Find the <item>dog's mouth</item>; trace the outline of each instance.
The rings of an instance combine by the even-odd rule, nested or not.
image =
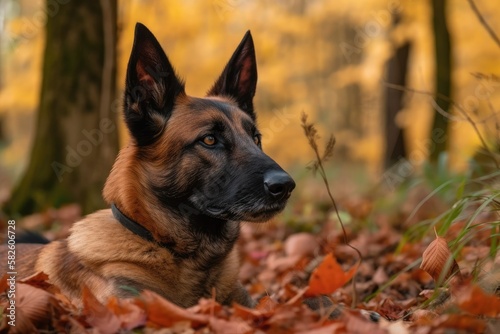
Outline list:
[[[280,203],[275,203],[271,205],[265,205],[257,207],[238,210],[238,208],[228,208],[220,206],[210,206],[206,207],[206,211],[208,215],[214,218],[229,220],[240,220],[250,222],[264,222],[270,219],[274,216],[279,213],[284,209],[286,205],[286,201]]]

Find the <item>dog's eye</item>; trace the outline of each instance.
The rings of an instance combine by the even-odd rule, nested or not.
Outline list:
[[[202,141],[205,145],[210,146],[212,146],[216,144],[216,140],[214,136],[210,135],[206,135],[208,136],[203,137]]]
[[[255,144],[259,146],[260,146],[261,142],[260,135],[254,135],[253,139]]]

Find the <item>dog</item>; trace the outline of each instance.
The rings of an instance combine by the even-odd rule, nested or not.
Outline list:
[[[110,297],[129,298],[144,290],[151,290],[183,308],[195,305],[201,297],[211,297],[214,290],[217,302],[228,305],[234,302],[250,307],[256,305],[238,280],[239,256],[235,243],[239,235],[241,221],[264,222],[283,210],[295,185],[293,179],[274,161],[262,151],[261,136],[257,128],[253,102],[257,81],[257,69],[253,39],[248,31],[213,86],[203,98],[189,96],[156,38],[144,25],[138,22],[127,70],[123,112],[126,125],[130,133],[130,142],[119,153],[103,190],[104,197],[111,208],[92,213],[73,225],[69,238],[44,245],[17,244],[16,264],[19,278],[41,271],[77,305],[81,305],[82,288],[85,284],[102,303]],[[6,249],[3,245],[2,258],[6,258]]]

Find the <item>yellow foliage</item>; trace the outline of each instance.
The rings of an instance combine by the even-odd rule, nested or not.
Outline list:
[[[231,0],[192,1],[158,0],[119,0],[120,35],[118,49],[118,89],[122,92],[126,66],[132,45],[134,25],[139,20],[154,32],[180,75],[186,79],[188,94],[203,95],[220,73],[246,30],[252,30],[256,47],[259,75],[256,104],[265,150],[283,164],[298,162],[304,164],[312,159],[299,123],[301,111],[310,114],[325,138],[332,132],[337,135],[338,145],[346,148],[347,156],[380,167],[383,148],[382,94],[384,87],[381,82],[385,75],[385,63],[392,53],[391,40],[399,45],[406,41],[413,42],[408,77],[408,86],[432,93],[434,84],[433,45],[429,4],[425,1],[346,0],[332,1],[325,0],[284,2]],[[454,99],[480,120],[492,112],[489,106],[500,106],[499,84],[486,83],[491,89],[485,98],[478,97],[477,91],[485,84],[470,73],[500,74],[499,50],[464,2],[449,5],[449,23],[453,41]],[[39,96],[43,42],[43,26],[36,34],[4,51],[2,79],[4,85],[0,90],[0,113],[9,114],[9,124],[23,124],[11,119],[26,114],[33,119]],[[434,112],[430,96],[408,93],[405,108],[398,117],[398,123],[408,130],[409,150],[426,155],[422,145],[428,136],[429,123]],[[477,137],[467,122],[459,121],[452,124],[450,153],[455,166],[462,167],[478,145]],[[21,129],[15,129],[8,133],[14,143],[1,152],[2,164],[18,165],[27,158],[29,142]],[[31,2],[21,1],[23,16],[8,18],[8,31],[18,34],[25,28],[25,22],[39,12],[44,1]],[[481,1],[480,6],[488,22],[500,34],[500,24],[495,17],[500,9],[498,1]],[[388,34],[391,15],[395,10],[401,14],[401,27]],[[357,119],[354,124],[344,121],[356,108]],[[353,86],[359,87],[359,95],[346,94]],[[127,135],[123,125],[121,135],[124,142]]]

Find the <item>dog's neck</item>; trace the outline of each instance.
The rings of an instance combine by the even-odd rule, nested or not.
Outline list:
[[[220,244],[228,249],[219,249],[217,253],[228,253],[239,235],[239,222],[228,221],[197,214],[186,214],[173,202],[171,206],[159,202],[150,189],[146,177],[147,173],[139,169],[138,165],[134,164],[137,147],[131,145],[122,149],[106,182],[103,193],[105,199],[110,205],[114,204],[127,217],[141,226],[149,232],[154,240],[159,244],[171,245],[172,249],[179,254],[194,254],[198,252],[203,252],[207,249],[215,249],[207,244],[217,242],[221,237],[225,242]],[[216,257],[221,254],[211,254]]]

